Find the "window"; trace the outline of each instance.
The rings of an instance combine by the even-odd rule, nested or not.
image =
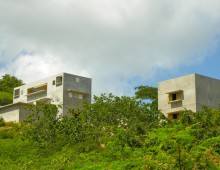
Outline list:
[[[178,114],[173,114],[172,117],[174,119],[178,119]]]
[[[58,76],[57,78],[56,76],[56,85],[62,85],[62,76]]]
[[[172,100],[176,100],[177,98],[177,94],[175,93],[173,94],[172,95]]]
[[[15,89],[14,92],[14,98],[19,98],[20,96],[20,89]]]
[[[79,84],[79,80],[80,81],[78,77],[76,79],[77,84],[78,82]]]
[[[68,97],[72,98],[72,96],[73,96],[71,92],[68,92]]]
[[[183,91],[181,90],[177,90],[179,91],[175,91],[167,93],[168,95],[168,103],[177,102],[183,100]]]
[[[87,99],[88,94],[87,93],[74,90],[69,90],[67,91],[68,93],[68,97],[78,99],[83,100]]]
[[[55,85],[55,80],[53,80],[52,83],[52,85]]]
[[[48,91],[47,90],[47,84],[40,84],[42,85],[35,86],[28,89],[27,90],[27,95],[29,95],[27,96],[36,94],[40,93]]]
[[[80,93],[78,97],[80,97],[78,98],[82,100],[83,99],[83,95],[81,94]]]
[[[169,113],[168,115],[168,119],[170,119],[175,120],[179,118],[179,112],[175,112],[173,113]]]

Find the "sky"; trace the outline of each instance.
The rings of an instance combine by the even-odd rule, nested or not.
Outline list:
[[[84,76],[92,78],[92,90],[94,95],[99,95],[102,93],[112,93],[116,95],[134,95],[134,88],[141,85],[157,86],[157,82],[189,74],[196,73],[219,79],[220,75],[219,59],[220,49],[220,0],[186,0],[182,1],[178,0],[85,0],[49,0],[45,1],[41,0],[0,0],[0,76],[7,73],[15,76],[27,83],[63,72]]]

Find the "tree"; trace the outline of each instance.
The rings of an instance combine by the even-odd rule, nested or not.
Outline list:
[[[16,87],[23,85],[23,81],[19,79],[14,76],[11,76],[10,74],[6,74],[2,76],[2,79],[0,79],[0,91],[9,92],[11,94],[13,94],[13,89]]]
[[[23,81],[19,79],[14,76],[8,75],[10,74],[6,74],[2,76],[2,79],[0,79],[0,105],[6,105],[12,103],[13,99],[13,89],[18,86],[21,86],[23,83]]]
[[[156,87],[146,86],[139,86],[134,89],[137,90],[135,93],[136,98],[139,99],[150,101],[151,102],[148,102],[149,107],[154,110],[158,110],[158,89]]]
[[[12,96],[13,95],[8,92],[6,92],[0,91],[0,106],[3,105],[1,106],[9,104],[13,102]]]

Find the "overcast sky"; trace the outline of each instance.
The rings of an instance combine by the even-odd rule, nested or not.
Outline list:
[[[118,95],[132,95],[134,87],[140,85],[156,85],[158,81],[196,72],[217,78],[220,78],[219,59],[218,55],[220,51],[220,0],[214,0],[100,0],[0,0],[0,76],[8,73],[16,76],[21,79],[26,83],[61,72],[65,72],[90,77],[93,81],[93,94],[107,93],[111,92]]]

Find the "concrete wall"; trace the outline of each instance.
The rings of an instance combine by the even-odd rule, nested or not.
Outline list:
[[[82,101],[86,101],[90,103],[91,103],[91,79],[75,75],[64,73],[64,78],[63,97],[63,111],[64,115],[67,113],[70,108],[75,108],[79,106],[84,102]]]
[[[216,108],[220,107],[219,106],[220,100],[220,80],[215,79],[208,77],[196,74],[196,81],[195,79],[196,85],[196,110],[201,110],[204,105],[210,106]]]
[[[179,111],[186,109],[191,110],[195,112],[196,111],[201,110],[203,105],[210,106],[216,108],[220,107],[219,106],[220,100],[220,80],[215,79],[197,74],[193,74],[185,76],[172,79],[161,82],[158,83],[158,109],[162,111],[167,117],[171,117],[172,113],[176,113]],[[179,91],[177,90],[182,90],[182,97],[180,101],[169,102],[168,97],[171,92],[172,95],[172,91]]]
[[[14,89],[20,89],[20,95],[18,98],[14,98],[13,101],[13,103],[21,102],[28,103],[34,103],[38,100],[47,98],[50,99],[52,104],[62,104],[63,102],[63,83],[60,85],[53,84],[53,81],[56,81],[56,77],[59,76],[63,76],[64,73],[60,73],[60,74],[55,75],[35,82],[29,83],[25,85],[17,87]],[[32,95],[28,95],[28,89],[34,87],[35,87],[45,84],[47,85],[47,91],[38,93],[33,93]]]
[[[89,78],[79,76],[66,73],[61,73],[56,75],[34,82],[15,88],[15,90],[20,89],[20,96],[13,99],[13,103],[20,102],[35,104],[37,102],[35,101],[43,100],[50,101],[51,104],[60,105],[64,108],[59,109],[59,115],[66,114],[68,109],[71,108],[75,108],[80,105],[81,105],[83,101],[87,101],[87,102],[91,103],[91,79]],[[28,89],[35,88],[36,88],[40,86],[46,86],[46,89],[44,91],[40,91],[36,93],[34,93],[28,94]],[[62,82],[61,84],[57,84],[57,80],[55,79],[58,77],[62,77]]]
[[[184,110],[185,108],[194,111],[196,111],[196,98],[195,79],[195,74],[191,74],[186,76],[185,76],[160,82],[158,84],[158,109],[162,111],[166,116],[171,113],[179,112],[180,110]],[[171,93],[175,91],[179,91],[182,90],[181,100],[175,102],[169,102],[169,93]]]
[[[20,122],[27,118],[28,114],[27,115],[28,111],[26,109],[27,105],[26,105],[22,103],[15,103],[17,104],[12,104],[5,106],[1,107],[0,110],[0,117],[1,117],[7,122]]]

